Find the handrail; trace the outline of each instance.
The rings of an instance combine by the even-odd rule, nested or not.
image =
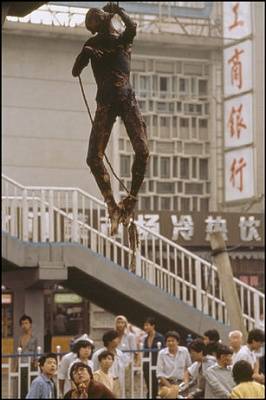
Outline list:
[[[101,224],[106,223],[107,209],[105,203],[79,188],[65,187],[25,186],[2,174],[2,180],[7,183],[3,196],[4,206],[2,211],[4,218],[4,229],[13,231],[19,228],[18,237],[27,240],[39,241],[40,234],[35,232],[41,231],[41,240],[56,241],[68,241],[77,242],[88,247],[125,268],[125,257],[129,257],[131,251],[124,242],[123,229],[121,237],[111,237],[102,231]],[[170,294],[176,296],[206,314],[223,322],[227,322],[227,314],[218,275],[216,266],[165,237],[135,221],[143,237],[141,243],[142,254],[137,253],[137,275]],[[261,303],[264,298],[263,293],[234,277],[236,283],[240,292],[240,298],[244,317],[251,326],[258,320],[261,312],[258,308],[265,307]],[[32,239],[30,238],[27,225],[29,206],[33,222]],[[61,231],[67,221],[71,223],[71,231],[63,233],[64,239],[61,238]],[[15,211],[16,207],[21,207],[20,218]],[[55,226],[56,223],[58,229],[54,232]],[[11,219],[21,219],[15,222]],[[88,224],[86,218],[90,218]],[[102,215],[102,211],[106,212]]]

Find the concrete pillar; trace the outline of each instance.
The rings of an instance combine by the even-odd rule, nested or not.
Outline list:
[[[44,333],[45,335],[44,328],[44,298],[43,289],[25,289],[25,314],[31,316],[33,323],[32,327],[34,336],[36,336],[38,340],[38,345],[42,347],[42,351],[44,347]]]
[[[215,232],[210,235],[210,241],[211,247],[214,253],[214,258],[218,271],[219,279],[221,286],[226,308],[227,310],[230,323],[232,330],[239,330],[242,332],[245,339],[247,338],[247,331],[245,325],[242,311],[235,283],[233,279],[233,275],[229,257],[226,248],[224,240],[221,232]]]

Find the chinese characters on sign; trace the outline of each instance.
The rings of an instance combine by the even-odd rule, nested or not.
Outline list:
[[[245,145],[251,144],[253,140],[252,131],[253,133],[252,114],[252,94],[247,94],[242,96],[225,101],[224,114],[225,141],[225,148],[239,147]]]
[[[226,201],[231,201],[248,198],[254,196],[254,185],[253,172],[254,168],[253,161],[253,151],[252,147],[247,147],[245,148],[235,149],[235,150],[225,153],[225,178],[227,187],[226,194]]]
[[[238,189],[241,193],[243,190],[243,168],[246,167],[246,163],[243,157],[242,157],[237,161],[235,158],[233,161],[230,170],[231,168],[231,173],[230,182],[232,182],[232,186],[235,187],[236,187],[236,176],[239,175],[239,186],[237,186]]]
[[[238,27],[242,27],[244,26],[244,22],[243,20],[239,20],[239,2],[236,3],[232,5],[232,9],[234,16],[234,20],[232,24],[231,25],[230,24],[228,29],[231,31],[235,28]]]
[[[224,92],[226,98],[233,95],[239,95],[243,93],[252,89],[252,44],[251,40],[247,40],[238,44],[225,49],[224,52]]]
[[[251,33],[251,2],[223,2],[224,18],[224,43],[226,47],[224,50],[224,94],[225,98],[224,103],[224,144],[226,152],[224,157],[225,179],[225,202],[248,199],[254,196],[254,176],[255,174],[253,160],[253,108],[252,93],[245,93],[252,90],[252,41],[249,36]],[[234,43],[239,39],[247,39],[238,43]]]
[[[251,11],[250,2],[223,2],[224,16],[224,32],[225,44],[230,44],[232,41],[232,39],[240,39],[247,36],[251,34],[251,17],[250,19]]]

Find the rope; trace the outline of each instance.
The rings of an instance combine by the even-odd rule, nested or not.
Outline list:
[[[134,221],[134,214],[131,222],[128,228],[128,234],[129,246],[132,251],[132,255],[130,263],[130,270],[133,272],[137,271],[136,270],[136,250],[138,249],[139,245],[139,237],[137,227]],[[133,195],[131,195],[129,191],[115,172],[110,162],[105,153],[104,154],[105,159],[109,166],[113,174],[118,181],[131,198],[136,199]],[[81,79],[80,75],[78,75],[79,81],[80,86],[83,98],[89,115],[92,126],[93,128],[94,123],[90,110],[86,97]]]

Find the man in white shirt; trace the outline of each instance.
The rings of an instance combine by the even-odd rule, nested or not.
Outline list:
[[[237,354],[234,360],[235,363],[240,360],[244,360],[250,363],[252,367],[254,372],[253,379],[259,383],[264,383],[265,379],[264,374],[259,374],[259,361],[257,357],[256,353],[259,352],[265,341],[264,332],[259,329],[253,329],[248,335],[247,344],[243,346]]]
[[[183,381],[185,372],[191,364],[191,359],[187,348],[179,345],[180,340],[180,336],[177,332],[173,331],[169,331],[165,336],[166,348],[161,350],[158,355],[156,375],[159,382],[160,389],[159,390],[159,396],[162,398],[176,398],[178,393],[178,385]]]
[[[234,365],[236,361],[235,360],[242,346],[243,335],[241,331],[237,330],[236,330],[229,332],[228,339],[229,337],[229,346],[232,350],[233,351],[232,360],[232,365]]]
[[[207,354],[207,347],[204,342],[200,339],[194,339],[189,346],[190,355],[194,363],[189,367],[185,373],[184,379],[184,383],[189,383],[191,387],[196,384],[195,393],[197,392],[197,396],[201,395],[203,396],[205,389],[205,373],[208,368],[216,363],[216,357]]]

